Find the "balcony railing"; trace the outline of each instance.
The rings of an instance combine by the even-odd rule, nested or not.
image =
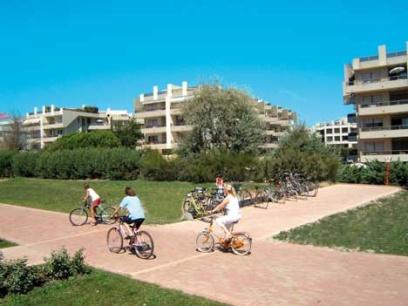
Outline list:
[[[166,127],[166,125],[154,124],[148,124],[143,127],[145,128],[155,128]]]
[[[407,55],[407,52],[405,51],[401,51],[397,52],[387,53],[387,57],[395,57]]]
[[[378,54],[377,56],[373,56],[365,57],[360,58],[360,62],[370,61],[374,60],[378,60],[379,59]]]
[[[362,80],[351,80],[347,81],[347,84],[350,85],[359,85],[375,83],[391,81],[405,79],[407,79],[408,77],[406,74],[402,74],[404,75],[394,76],[390,76],[386,78],[378,79],[373,79],[361,81]]]
[[[362,151],[360,152],[364,155],[393,155],[404,154],[408,154],[408,149],[406,150],[399,150],[381,151]]]
[[[408,129],[408,125],[394,125],[390,126],[380,126],[366,127],[362,127],[362,131],[372,131],[389,130],[395,130]]]
[[[368,105],[363,104],[359,107],[363,108],[374,107],[388,106],[399,105],[408,104],[408,99],[401,99],[403,100],[398,100],[380,101],[376,102],[372,104],[366,104]]]
[[[165,107],[161,107],[159,108],[155,108],[143,109],[142,112],[149,112],[154,111],[165,110]]]

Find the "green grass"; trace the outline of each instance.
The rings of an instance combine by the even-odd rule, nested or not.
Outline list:
[[[17,244],[10,242],[6,240],[0,239],[0,249],[2,248],[13,247],[11,246],[16,246]]]
[[[303,244],[310,244],[318,246],[324,246],[369,251],[373,251],[379,253],[402,255],[408,256],[408,191],[402,191],[395,195],[374,202],[369,205],[331,216],[325,218],[317,222],[299,227],[289,231],[279,233],[274,238],[291,242]]]
[[[183,199],[185,194],[190,190],[194,188],[194,184],[183,182],[154,182],[141,180],[131,181],[114,181],[96,180],[90,182],[90,186],[96,190],[100,195],[104,201],[111,205],[117,205],[124,196],[124,188],[127,186],[133,186],[144,205],[147,212],[147,223],[166,223],[178,221],[182,217],[181,208]],[[83,195],[83,180],[55,180],[20,178],[14,178],[0,181],[0,203],[12,204],[62,212],[66,213],[80,205],[80,200]]]
[[[97,270],[93,270],[91,274],[85,276],[77,277],[64,281],[59,281],[48,284],[41,288],[37,288],[25,295],[12,295],[0,300],[0,305],[15,306],[21,305],[28,306],[33,306],[84,305],[108,306],[115,305],[127,306],[143,305],[223,305],[200,297],[185,294],[180,291],[165,289],[155,285],[138,281],[122,276]]]

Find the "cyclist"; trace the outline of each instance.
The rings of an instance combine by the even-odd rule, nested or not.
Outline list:
[[[91,217],[93,220],[92,225],[96,225],[96,217],[95,219],[96,211],[96,207],[101,204],[101,200],[100,196],[96,193],[94,189],[90,188],[89,184],[88,183],[84,183],[83,188],[84,186],[85,193],[82,199],[83,201],[87,201],[88,204],[90,208]]]
[[[130,187],[125,187],[125,196],[122,200],[120,204],[116,209],[114,215],[117,215],[120,209],[126,209],[129,215],[120,217],[122,221],[126,224],[128,234],[132,233],[128,225],[133,224],[137,231],[140,227],[143,222],[144,222],[145,218],[144,210],[142,204],[140,200],[136,195],[135,191]]]
[[[239,203],[235,190],[230,184],[225,184],[224,189],[225,199],[210,212],[213,213],[220,211],[225,208],[226,210],[226,215],[218,218],[214,222],[224,231],[226,240],[230,239],[232,235],[229,230],[230,226],[234,223],[238,222],[240,220],[241,216],[240,210]]]

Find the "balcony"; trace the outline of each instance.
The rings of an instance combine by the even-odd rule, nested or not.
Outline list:
[[[167,144],[164,142],[157,142],[153,143],[153,142],[151,143],[146,143],[142,146],[145,148],[148,148],[158,150],[167,149]]]
[[[175,125],[171,125],[171,131],[174,132],[187,132],[192,131],[193,127],[192,125],[178,124],[173,124]]]
[[[404,99],[402,100],[384,101],[380,101],[374,104],[366,105],[359,105],[358,110],[359,116],[377,115],[382,114],[391,114],[404,113],[408,112],[408,99]]]
[[[147,111],[145,110],[141,112],[137,112],[135,115],[135,118],[138,119],[143,119],[157,117],[164,117],[165,115],[165,109],[153,109],[155,110],[151,110]]]
[[[265,133],[267,135],[279,137],[283,136],[284,132],[277,131],[273,130],[266,130]]]
[[[360,81],[349,81],[344,83],[344,96],[349,96],[353,94],[363,93],[373,91],[378,91],[396,89],[408,87],[408,82],[407,75],[402,75],[400,76],[391,76],[387,78],[381,79],[377,79],[364,82]]]
[[[95,124],[91,124],[88,126],[88,130],[110,130],[111,128],[111,126],[107,123],[93,123]]]
[[[62,136],[62,135],[60,136],[46,136],[42,138],[44,139],[42,139],[44,143],[46,143],[55,142],[58,138]]]
[[[383,127],[385,126],[373,127],[364,127],[360,129],[359,138],[362,139],[374,139],[391,138],[395,138],[408,137],[408,126],[406,125],[392,125],[394,126]]]
[[[368,162],[376,160],[383,162],[390,161],[408,161],[408,150],[391,150],[393,151],[372,152],[362,151],[361,154],[361,162]]]
[[[166,133],[166,126],[164,125],[146,125],[145,127],[141,129],[141,132],[144,134],[151,134]]]
[[[63,123],[62,122],[59,122],[55,123],[47,123],[43,124],[43,128],[44,130],[47,129],[63,129],[64,127]]]
[[[267,149],[274,149],[278,148],[278,143],[265,143],[261,145],[260,148]]]

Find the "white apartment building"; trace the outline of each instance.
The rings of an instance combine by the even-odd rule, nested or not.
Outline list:
[[[0,148],[2,148],[4,137],[6,137],[10,130],[10,124],[12,123],[12,119],[6,114],[2,113],[0,113]]]
[[[311,131],[318,133],[322,138],[323,142],[327,145],[335,145],[346,148],[357,148],[357,136],[356,138],[357,130],[357,123],[349,122],[347,117],[344,117],[338,120],[318,123],[311,128]]]
[[[407,76],[408,54],[408,42],[405,51],[388,53],[385,45],[378,46],[378,55],[353,59],[352,63],[345,65],[343,90],[344,104],[354,104],[356,112],[358,125],[358,142],[359,158],[361,162],[376,160],[384,161],[391,160],[408,161],[408,81]]]
[[[184,103],[192,99],[194,94],[198,87],[189,87],[185,80],[180,87],[172,84],[168,84],[166,89],[160,91],[158,86],[154,86],[152,93],[144,94],[140,94],[139,98],[135,100],[135,118],[143,122],[142,133],[145,135],[143,147],[147,147],[159,150],[164,154],[171,153],[172,150],[176,149],[181,138],[188,132],[192,130],[192,126],[186,124],[183,117],[182,108]],[[295,113],[291,111],[277,106],[273,106],[260,100],[254,99],[261,119],[266,123],[266,140],[262,148],[267,149],[271,149],[276,148],[278,139],[293,123],[296,117]]]
[[[98,130],[109,130],[126,123],[132,116],[125,110],[108,110],[100,112],[95,109],[84,107],[79,109],[63,108],[58,108],[53,105],[42,107],[40,112],[36,107],[32,113],[27,114],[23,122],[23,126],[26,133],[28,149],[42,149],[48,144],[54,142],[58,137],[77,132],[88,132]]]

